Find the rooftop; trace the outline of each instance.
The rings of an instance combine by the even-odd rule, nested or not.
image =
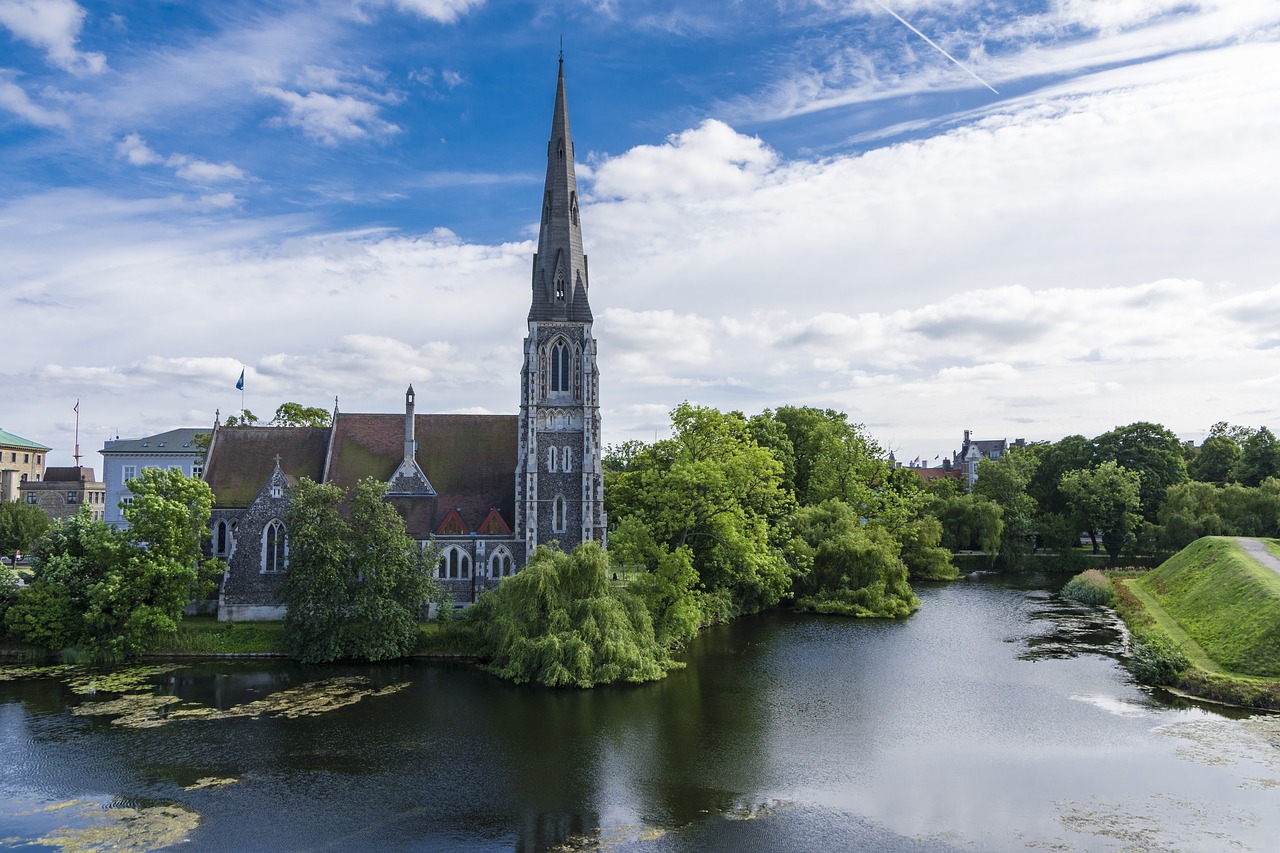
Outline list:
[[[0,429],[0,446],[14,448],[18,448],[31,450],[48,451],[52,448],[50,448]]]

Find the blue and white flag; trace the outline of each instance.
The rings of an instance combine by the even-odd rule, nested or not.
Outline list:
[[[244,390],[245,372],[243,367],[242,371],[238,380],[235,386],[237,390]]]

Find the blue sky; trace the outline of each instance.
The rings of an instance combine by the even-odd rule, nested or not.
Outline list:
[[[606,442],[664,434],[667,410],[683,399],[749,412],[789,403],[841,408],[905,460],[953,451],[966,427],[983,437],[1050,439],[1153,419],[1194,440],[1215,420],[1276,426],[1280,205],[1280,5],[1260,0],[1052,0],[1040,3],[950,0],[748,2],[399,0],[338,3],[94,3],[0,0],[0,305],[3,333],[1,428],[52,446],[51,463],[70,464],[74,400],[81,399],[81,445],[96,467],[102,439],[208,424],[240,406],[234,379],[247,369],[246,406],[265,415],[284,399],[357,411],[396,411],[409,381],[427,410],[514,412],[533,237],[562,34],[600,353]]]

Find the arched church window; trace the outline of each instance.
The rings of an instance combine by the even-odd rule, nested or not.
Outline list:
[[[561,455],[563,470],[566,473],[572,473],[572,453],[571,448],[566,447],[561,450]]]
[[[562,272],[557,274],[556,281],[556,291],[555,296],[558,301],[564,301],[566,288],[565,287],[565,280]]]
[[[558,496],[554,499],[552,526],[555,533],[564,532],[566,525],[567,510],[565,500],[563,496]]]
[[[513,563],[510,555],[505,548],[500,547],[492,555],[490,559],[490,577],[501,577],[508,576],[512,574]]]
[[[551,378],[550,387],[551,393],[564,393],[571,389],[570,351],[563,341],[559,341],[551,348],[550,371]]]
[[[226,554],[227,550],[227,541],[228,527],[226,521],[219,521],[216,526],[215,547],[215,554],[220,556]]]
[[[282,522],[278,519],[274,519],[267,524],[264,531],[263,540],[262,572],[276,572],[283,571],[287,565],[287,537],[286,530]]]
[[[576,194],[576,192],[572,192],[570,198],[570,212],[572,223],[575,227],[579,225],[578,214],[578,204]]]
[[[552,472],[556,472],[558,465],[558,448],[553,446],[548,449],[548,470]]]

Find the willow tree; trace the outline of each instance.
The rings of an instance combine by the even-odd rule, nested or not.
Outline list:
[[[852,616],[899,618],[907,616],[921,605],[908,583],[908,566],[901,560],[899,542],[882,527],[865,524],[853,508],[838,499],[830,499],[817,505],[800,507],[782,527],[782,535],[786,540],[785,550],[797,573],[797,609]]]
[[[665,646],[657,641],[647,608],[639,598],[611,585],[607,577],[608,557],[596,542],[583,542],[570,555],[541,546],[518,574],[504,580],[496,591],[486,591],[467,616],[477,626],[490,671],[520,684],[531,681],[554,687],[569,686],[584,688],[620,681],[641,682],[659,679],[676,665]]]

